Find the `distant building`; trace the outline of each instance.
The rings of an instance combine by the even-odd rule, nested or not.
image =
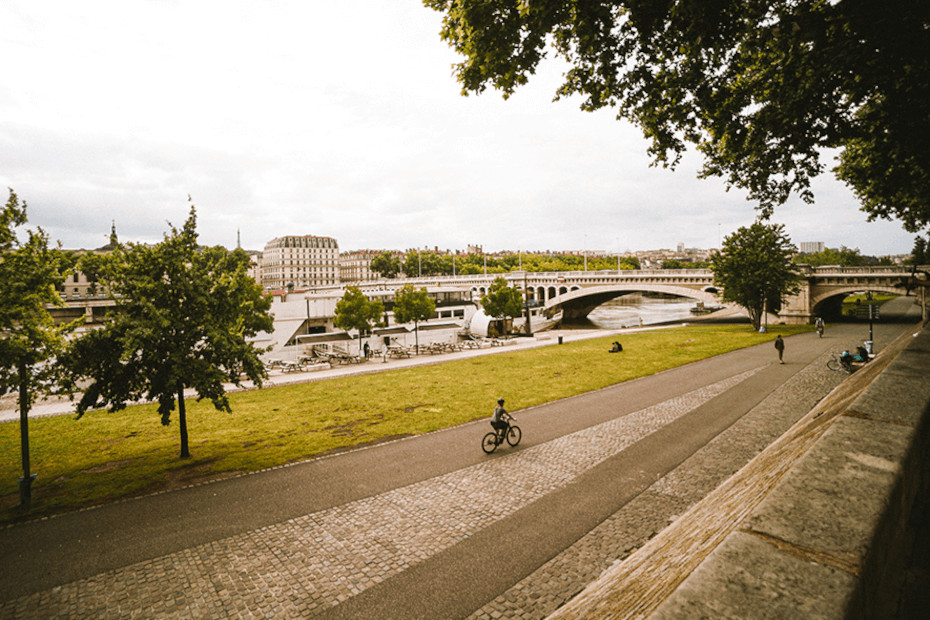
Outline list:
[[[307,235],[303,236],[287,236],[275,238],[266,244],[262,258],[262,286],[267,289],[305,288],[335,285],[339,284],[339,249],[335,238]]]
[[[359,250],[355,251],[349,251],[341,253],[339,259],[339,266],[340,282],[346,283],[370,281],[379,279],[380,274],[372,271],[370,267],[371,261],[374,257],[384,252],[383,250]]]
[[[825,243],[817,241],[818,242],[799,242],[799,250],[801,253],[810,254],[822,252],[825,250]]]

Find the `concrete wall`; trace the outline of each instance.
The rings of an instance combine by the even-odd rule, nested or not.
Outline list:
[[[918,328],[897,341],[870,371],[858,371],[832,395],[834,402],[809,413],[802,433],[817,438],[802,452],[759,502],[748,510],[695,567],[679,577],[663,575],[671,584],[636,583],[636,568],[621,570],[635,555],[611,570],[555,614],[557,618],[603,617],[608,608],[611,617],[690,618],[897,618],[900,598],[905,565],[911,550],[915,509],[930,507],[930,378],[930,327]],[[687,514],[644,547],[641,562],[651,562],[676,548],[676,538],[709,537],[712,525],[705,530],[689,526]],[[648,611],[614,607],[624,591],[663,591],[668,591]],[[721,505],[710,499],[708,524],[725,520]],[[765,461],[765,451],[755,461]]]
[[[918,496],[930,488],[928,421],[930,414],[930,328],[922,329],[876,379],[864,389],[748,519],[694,572],[654,614],[659,618],[694,617],[695,612],[746,617],[895,618],[903,571],[912,537],[909,527]]]

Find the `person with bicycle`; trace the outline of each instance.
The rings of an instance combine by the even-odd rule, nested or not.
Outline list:
[[[490,421],[493,431],[487,433],[482,440],[482,448],[485,453],[490,454],[495,451],[497,447],[501,445],[505,442],[513,447],[517,446],[521,439],[522,435],[521,429],[515,424],[515,420],[504,408],[504,398],[499,398]]]
[[[502,435],[507,431],[511,417],[504,408],[504,398],[499,398],[498,400],[490,421],[491,425],[496,431]]]

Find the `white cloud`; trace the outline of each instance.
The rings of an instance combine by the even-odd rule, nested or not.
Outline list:
[[[140,0],[71,2],[11,0],[0,6],[0,54],[8,61],[0,96],[0,180],[30,203],[30,219],[68,247],[95,247],[105,242],[113,219],[123,239],[154,240],[187,216],[189,192],[197,206],[202,241],[232,245],[240,229],[244,246],[259,249],[271,238],[289,233],[335,236],[343,248],[463,247],[474,242],[490,249],[644,249],[685,245],[707,247],[756,216],[739,191],[725,193],[719,180],[696,180],[697,158],[690,155],[676,172],[650,167],[645,142],[636,129],[615,120],[613,112],[582,113],[574,101],[552,102],[561,66],[546,62],[532,82],[505,102],[497,92],[463,98],[450,72],[455,56],[438,35],[441,17],[415,0],[388,3],[370,0],[341,3]],[[827,178],[815,186],[819,203],[813,207],[793,203],[775,213],[796,241],[823,240],[830,246],[860,247],[866,253],[908,252],[913,240],[895,223],[866,224],[851,194],[836,182]]]

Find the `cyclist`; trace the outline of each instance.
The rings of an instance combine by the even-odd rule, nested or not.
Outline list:
[[[503,398],[499,398],[490,421],[491,426],[501,435],[506,432],[506,431],[509,426],[509,421],[511,418],[503,406],[505,402]]]
[[[822,317],[817,317],[815,322],[816,330],[820,338],[824,337],[823,336],[825,326]]]

